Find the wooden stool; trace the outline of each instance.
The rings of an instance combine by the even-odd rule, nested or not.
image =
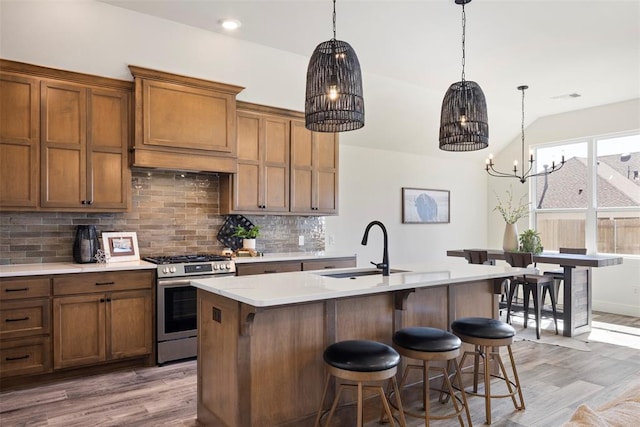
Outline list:
[[[363,388],[372,388],[377,390],[382,400],[384,410],[392,426],[395,426],[393,416],[383,389],[382,385],[372,386],[363,384],[367,382],[390,380],[396,395],[396,402],[399,408],[400,422],[402,427],[406,425],[397,384],[395,377],[400,359],[400,355],[391,347],[385,344],[373,341],[363,340],[351,340],[334,343],[325,349],[323,356],[328,372],[320,407],[314,425],[319,426],[323,411],[323,406],[332,376],[344,380],[357,382],[354,384],[340,384],[339,388],[330,410],[326,425],[329,424],[339,401],[342,390],[346,387],[357,387],[357,427],[363,427]]]
[[[465,390],[467,394],[485,397],[486,422],[491,425],[491,399],[511,397],[516,410],[526,409],[511,347],[516,330],[510,325],[502,321],[488,318],[470,317],[455,320],[451,326],[453,333],[459,337],[463,342],[475,345],[475,351],[466,351],[463,355],[460,365],[464,368],[464,362],[468,354],[474,356],[473,377],[473,391]],[[508,390],[508,394],[496,395],[491,393],[491,377],[504,381]],[[514,381],[510,380],[500,355],[500,347],[507,347],[511,364]],[[484,393],[478,392],[478,378],[480,374],[479,365],[479,358],[483,358],[483,375]],[[496,374],[490,374],[490,358],[498,363],[500,371]],[[519,398],[519,404],[516,400],[516,392]]]
[[[422,401],[424,405],[424,414],[411,413],[405,409],[406,414],[416,417],[424,417],[425,426],[429,426],[429,421],[446,419],[457,417],[461,426],[465,425],[462,415],[464,409],[469,427],[472,424],[457,358],[460,352],[461,340],[456,336],[443,330],[429,327],[409,327],[398,330],[393,337],[393,346],[402,356],[413,359],[422,360],[422,365],[407,364],[399,386],[401,391],[411,369],[421,369],[423,374]],[[441,389],[433,389],[441,392],[441,404],[447,401],[442,399],[442,395],[446,393],[450,397],[454,408],[453,412],[443,415],[435,416],[430,413],[429,390],[429,369],[443,374],[443,383]],[[450,380],[449,369],[452,363],[454,367],[454,382],[457,377],[459,389],[459,396],[456,395]],[[431,361],[446,361],[446,367],[429,366]]]

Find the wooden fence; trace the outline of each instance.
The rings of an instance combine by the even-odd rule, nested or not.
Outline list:
[[[640,255],[640,218],[598,218],[598,241],[597,252]],[[581,248],[585,246],[585,219],[542,219],[538,218],[537,230],[540,234],[542,243],[545,250],[557,250],[561,247]]]

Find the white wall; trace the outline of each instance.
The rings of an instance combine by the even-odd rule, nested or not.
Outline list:
[[[479,246],[500,247],[503,229],[501,219],[490,209],[495,205],[492,190],[504,185],[503,180],[488,180],[474,156],[467,153],[440,153],[435,158],[371,149],[382,138],[396,140],[398,145],[415,140],[423,117],[418,109],[407,109],[406,105],[420,105],[420,99],[438,94],[426,93],[419,88],[365,73],[364,82],[367,104],[367,125],[363,130],[341,134],[340,216],[327,218],[327,233],[336,241],[326,249],[358,253],[360,264],[380,260],[382,251],[379,231],[373,229],[369,245],[363,248],[359,243],[366,224],[373,219],[380,219],[389,227],[391,263],[444,258],[446,249]],[[246,87],[238,99],[302,111],[307,58],[212,33],[93,1],[54,1],[34,2],[26,1],[0,1],[0,56],[6,59],[127,80],[132,80],[127,65],[132,64]],[[540,119],[527,130],[529,143],[547,142],[573,137],[640,127],[639,101]],[[451,223],[438,225],[401,224],[400,194],[403,186],[451,190]],[[621,278],[600,278],[608,269],[596,272],[596,293],[605,288],[600,281],[612,284],[638,282],[632,263],[625,263]],[[515,142],[496,158],[505,157],[509,165],[519,149]],[[622,297],[621,301],[634,301],[628,294],[608,292]],[[437,145],[437,134],[429,139],[420,143]],[[601,297],[616,305],[612,295]]]
[[[424,99],[434,96],[420,88],[364,72],[364,86],[367,103],[367,125],[361,130],[340,134],[340,216],[327,218],[327,234],[334,237],[327,250],[358,253],[360,264],[381,260],[382,240],[380,230],[373,230],[368,247],[362,247],[360,243],[365,226],[370,220],[379,219],[388,227],[390,236],[390,254],[392,262],[444,258],[447,249],[469,245],[482,247],[486,240],[486,195],[482,168],[469,161],[470,155],[443,152],[436,158],[366,148],[388,140],[396,141],[399,146],[415,141],[426,114]],[[2,58],[132,81],[127,65],[131,64],[247,87],[237,98],[248,101],[298,110],[304,110],[304,88],[308,58],[253,44],[93,1],[0,2],[0,51]],[[434,225],[400,224],[402,186],[451,190],[451,223]],[[437,144],[437,134],[430,139],[419,144]],[[406,105],[419,105],[411,109]]]
[[[373,220],[381,220],[389,232],[389,253],[391,266],[403,262],[431,261],[446,258],[446,250],[467,247],[484,247],[486,239],[486,194],[483,185],[470,185],[470,183],[483,183],[484,171],[473,162],[463,161],[449,162],[439,158],[431,158],[401,153],[342,145],[340,151],[340,216],[326,218],[327,240],[327,250],[339,249],[357,253],[359,265],[366,266],[371,261],[380,262],[382,258],[382,233],[377,227],[372,229],[367,247],[360,244],[366,225]],[[450,190],[450,224],[402,224],[401,213],[401,187],[411,187]],[[335,239],[335,245],[329,244]]]
[[[625,132],[640,129],[640,98],[628,101],[550,116],[540,118],[525,129],[525,153],[528,153],[530,146],[620,132]],[[622,265],[611,267],[593,269],[593,306],[596,310],[640,317],[640,279],[640,256],[625,256]],[[487,205],[490,211],[496,203],[494,191],[501,195],[511,186],[518,197],[529,192],[529,183],[520,184],[518,180],[488,177]],[[521,152],[521,141],[519,136],[495,157],[495,161],[500,165],[499,170],[504,170],[512,167],[514,158],[520,162]],[[498,213],[489,216],[488,229],[488,247],[501,247],[504,226],[504,222]],[[519,232],[529,227],[529,219],[518,222]]]

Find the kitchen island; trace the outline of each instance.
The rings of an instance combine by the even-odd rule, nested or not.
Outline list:
[[[257,276],[216,278],[191,281],[198,291],[198,422],[204,425],[253,427],[287,425],[309,425],[318,409],[325,375],[322,354],[326,346],[334,342],[351,339],[370,339],[390,344],[393,331],[403,327],[421,325],[447,329],[454,319],[467,316],[498,317],[498,298],[502,280],[515,274],[532,271],[504,266],[473,265],[451,262],[438,264],[397,266],[387,278],[379,274],[367,275],[372,269],[342,269],[274,274]]]

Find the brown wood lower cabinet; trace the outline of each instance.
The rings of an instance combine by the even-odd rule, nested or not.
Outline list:
[[[305,259],[294,261],[275,261],[236,263],[237,276],[242,276],[251,275],[289,272],[338,268],[356,267],[356,256],[348,257],[325,258],[313,259]]]
[[[43,277],[16,277],[0,278],[0,387],[4,388],[87,372],[107,371],[117,366],[151,365],[155,363],[153,314],[155,275],[153,270],[135,270],[55,275]]]
[[[343,268],[356,267],[356,258],[354,255],[353,257],[337,258],[328,259],[310,260],[303,260],[302,265],[302,271],[314,270],[318,270],[339,268]]]
[[[278,273],[301,271],[301,261],[274,261],[272,262],[263,262],[241,263],[236,265],[237,276]]]
[[[51,349],[50,282],[50,278],[4,278],[0,280],[0,378],[12,377],[21,375],[46,373],[51,371]]]
[[[128,272],[120,282],[116,276],[96,273],[63,276],[59,279],[54,278],[53,323],[54,368],[66,368],[93,364],[123,358],[142,356],[152,353],[153,343],[152,306],[152,272]],[[111,291],[124,287],[136,287],[141,289],[128,291]],[[76,295],[84,290],[85,294]]]

